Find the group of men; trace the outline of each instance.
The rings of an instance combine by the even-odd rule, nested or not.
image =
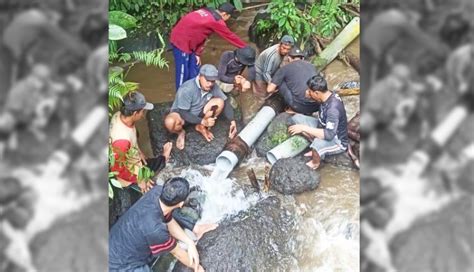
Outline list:
[[[233,14],[235,9],[230,3],[224,3],[217,9],[203,8],[189,13],[180,19],[171,32],[170,40],[173,50],[176,67],[176,96],[169,113],[164,117],[164,127],[171,133],[177,135],[176,148],[184,150],[186,130],[194,128],[209,142],[213,140],[214,136],[210,129],[215,126],[217,118],[222,114],[230,121],[228,137],[232,139],[237,135],[237,126],[232,105],[228,95],[253,89],[254,95],[263,100],[279,92],[287,104],[287,110],[292,116],[292,125],[287,128],[290,134],[301,134],[312,141],[311,150],[305,155],[312,158],[307,164],[311,169],[317,169],[325,156],[345,152],[348,147],[347,122],[346,114],[342,100],[337,94],[328,90],[327,82],[311,63],[306,61],[304,52],[296,46],[293,37],[286,35],[276,44],[266,49],[257,57],[255,49],[248,45],[228,29],[225,23]],[[172,142],[166,143],[163,148],[163,154],[152,160],[146,159],[137,144],[135,123],[143,117],[146,110],[153,110],[153,105],[147,102],[142,93],[134,92],[125,96],[122,108],[111,118],[110,129],[111,145],[115,152],[116,164],[110,169],[118,173],[118,179],[124,188],[137,183],[145,195],[121,216],[111,229],[110,236],[110,257],[109,262],[111,271],[150,271],[149,265],[153,257],[158,256],[164,252],[170,252],[185,265],[199,271],[204,270],[199,264],[199,257],[194,244],[184,233],[181,226],[171,216],[172,211],[181,207],[189,192],[189,182],[181,178],[174,178],[165,182],[163,186],[153,186],[153,181],[149,180],[138,182],[139,168],[147,165],[154,171],[159,171],[170,157]],[[223,52],[217,68],[211,64],[202,64],[200,58],[206,41],[211,33],[216,33],[238,48],[236,50]],[[198,236],[217,227],[215,224],[205,225],[196,224],[192,230]],[[181,240],[187,245],[189,260],[185,256],[185,252],[176,244],[176,240]],[[126,166],[119,154],[134,154],[129,160],[134,161]],[[284,60],[288,57],[288,65]]]

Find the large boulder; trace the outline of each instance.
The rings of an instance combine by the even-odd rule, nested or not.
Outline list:
[[[473,216],[472,210],[473,206],[473,200],[472,196],[466,196],[450,204],[439,211],[421,218],[413,224],[413,226],[394,237],[391,243],[390,248],[392,252],[393,264],[398,271],[471,271],[474,264],[472,257],[474,253],[474,237],[472,236]]]
[[[267,128],[262,134],[257,141],[255,145],[256,152],[259,157],[265,157],[267,152],[285,140],[290,136],[287,131],[289,118],[292,116],[287,113],[281,113],[274,118],[268,126]]]
[[[292,214],[286,208],[282,207],[280,200],[276,197],[272,196],[263,200],[249,210],[241,212],[237,215],[221,222],[217,229],[204,235],[204,237],[198,242],[197,247],[200,254],[200,261],[205,270],[209,272],[218,271],[268,271],[287,270],[291,265],[293,258],[292,242],[296,228],[296,221]],[[175,267],[173,271],[192,271],[179,263]]]
[[[194,126],[190,126],[186,128],[186,138],[185,147],[183,150],[179,150],[175,147],[173,147],[171,158],[171,162],[175,162],[175,166],[183,166],[192,164],[205,165],[212,163],[214,163],[216,158],[221,152],[228,139],[228,135],[230,123],[225,117],[220,116],[217,121],[215,126],[211,130],[215,137],[211,142],[207,142],[201,134],[194,129]],[[161,103],[159,104],[155,104],[155,108],[148,113],[148,119],[152,149],[155,155],[161,154],[163,144],[170,140],[175,141],[177,136],[169,133],[168,133],[164,127],[163,119],[168,114],[172,103]],[[238,129],[242,127],[238,124]]]
[[[303,156],[297,156],[297,157],[278,160],[272,167],[270,172],[271,188],[283,194],[295,194],[316,189],[320,182],[320,176],[318,172],[308,167]]]

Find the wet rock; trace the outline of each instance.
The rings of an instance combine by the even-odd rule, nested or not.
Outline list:
[[[303,156],[297,156],[297,157],[278,160],[272,167],[270,171],[271,188],[283,194],[295,194],[316,189],[320,182],[320,176],[318,172],[305,165],[306,162]]]
[[[275,197],[269,197],[260,202],[254,207],[222,222],[217,229],[208,233],[198,242],[197,246],[201,263],[205,270],[209,272],[220,271],[275,271],[290,267],[290,263],[293,256],[292,243],[295,234],[296,222],[294,218],[288,210],[282,207],[279,199]],[[173,271],[192,271],[179,263],[175,267]]]
[[[338,167],[345,167],[350,168],[357,169],[349,155],[345,152],[340,154],[328,156],[327,155],[323,162],[327,163],[332,164]]]
[[[37,235],[33,240],[31,244],[31,249],[33,258],[33,262],[38,271],[107,271],[108,248],[107,207],[104,201],[100,200],[92,203],[81,210],[60,219],[47,230]]]
[[[136,191],[129,187],[121,189],[113,187],[115,197],[111,200],[109,200],[109,228],[117,221],[119,217],[125,213],[142,195],[142,194]]]
[[[281,113],[274,118],[267,128],[262,134],[257,141],[255,145],[256,152],[259,157],[265,157],[267,152],[285,140],[290,136],[287,131],[288,123],[289,119],[291,115],[287,113]]]
[[[473,219],[472,208],[473,200],[471,196],[466,196],[450,204],[439,211],[421,218],[414,223],[412,227],[394,237],[390,246],[392,253],[394,266],[399,271],[471,271],[474,264],[472,259],[474,248],[474,238],[472,234]]]
[[[171,155],[171,161],[178,167],[193,164],[205,165],[216,162],[215,160],[222,150],[228,139],[228,134],[230,123],[226,118],[221,115],[217,121],[216,124],[211,130],[215,137],[211,142],[207,142],[201,134],[194,129],[194,126],[190,126],[186,128],[186,138],[185,147],[183,150],[179,150],[174,146]],[[148,113],[148,121],[150,132],[150,138],[152,146],[152,149],[155,155],[161,154],[163,144],[170,140],[175,142],[177,136],[167,132],[163,123],[164,117],[168,114],[172,103],[165,103],[155,104],[155,108]],[[242,128],[241,124],[237,124],[238,130]]]

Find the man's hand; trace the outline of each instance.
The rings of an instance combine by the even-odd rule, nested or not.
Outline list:
[[[194,268],[194,271],[199,271],[198,269],[200,266],[199,261],[200,263],[199,257],[199,253],[198,255],[197,249],[194,243],[190,243],[192,244],[188,244],[188,248],[187,253],[188,253],[189,261],[190,265]]]
[[[205,270],[200,264],[197,271],[200,272],[205,272]]]
[[[195,54],[196,62],[196,63],[198,66],[201,65],[201,60],[200,56],[196,55]]]
[[[234,78],[235,85],[236,84],[241,84],[244,79],[245,81],[245,78],[244,77],[240,75],[236,75]]]
[[[201,122],[202,125],[206,127],[212,127],[216,124],[215,123],[216,118],[214,117],[210,117],[206,118],[203,118]]]
[[[146,181],[148,182],[143,181],[138,183],[138,187],[139,186],[141,191],[143,194],[147,192],[154,186],[154,182],[151,180]]]
[[[302,134],[301,133],[306,131],[306,126],[304,125],[293,125],[288,128],[288,132],[292,135],[298,134]]]
[[[229,138],[232,139],[236,136],[237,132],[237,128],[235,120],[232,120],[230,123],[229,134]]]

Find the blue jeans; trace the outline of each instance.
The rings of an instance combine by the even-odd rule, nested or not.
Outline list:
[[[195,53],[188,54],[182,51],[173,45],[173,54],[175,62],[175,80],[176,92],[184,82],[197,76],[199,72],[199,68],[196,57]]]

